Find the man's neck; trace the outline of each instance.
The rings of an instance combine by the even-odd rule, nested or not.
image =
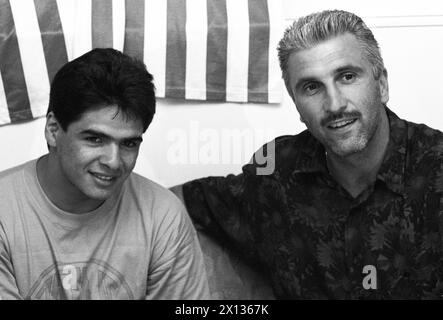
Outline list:
[[[341,157],[330,152],[326,154],[326,158],[329,171],[336,181],[344,188],[355,198],[376,180],[377,173],[383,161],[389,140],[389,123],[386,112],[384,110],[381,115],[381,123],[372,139],[369,142],[366,148],[360,152],[351,155],[346,157]]]
[[[74,213],[79,214],[89,212],[99,207],[104,202],[91,199],[83,194],[62,175],[59,165],[55,158],[49,153],[38,160],[37,165],[37,178],[43,190],[52,203],[59,208],[70,213]]]

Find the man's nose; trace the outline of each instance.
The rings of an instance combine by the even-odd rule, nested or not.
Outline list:
[[[333,112],[331,113],[337,112],[347,107],[347,103],[346,99],[340,89],[335,85],[331,85],[327,90],[327,98],[325,103],[325,107],[326,111]]]
[[[100,158],[100,162],[105,165],[111,169],[116,170],[119,168],[120,164],[120,147],[118,144],[110,143],[103,148],[101,157]]]

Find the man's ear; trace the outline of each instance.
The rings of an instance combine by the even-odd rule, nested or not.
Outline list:
[[[389,92],[388,77],[387,70],[385,69],[383,69],[383,71],[379,78],[380,94],[381,100],[383,104],[386,104],[388,102],[389,98]]]
[[[53,112],[52,111],[47,114],[46,119],[45,132],[45,136],[47,143],[49,147],[54,147],[54,149],[57,145],[57,138],[62,129],[60,125]]]

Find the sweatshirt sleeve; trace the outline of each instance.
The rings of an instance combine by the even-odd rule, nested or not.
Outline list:
[[[2,225],[0,223],[0,300],[16,300],[23,299],[20,294],[16,282],[13,265],[9,254],[8,249],[6,238]]]
[[[196,232],[181,203],[175,206],[166,213],[162,218],[157,227],[153,251],[149,268],[146,299],[175,299],[186,300],[209,299],[210,296],[208,282],[203,256]]]

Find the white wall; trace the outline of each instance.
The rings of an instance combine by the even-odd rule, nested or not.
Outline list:
[[[253,151],[274,137],[285,134],[294,134],[304,129],[293,104],[285,91],[282,104],[277,105],[210,103],[191,101],[180,101],[160,99],[154,121],[145,136],[135,171],[152,179],[166,186],[170,186],[195,178],[210,175],[221,175],[240,172],[241,164],[247,162]],[[284,0],[285,23],[288,24],[299,15],[327,8],[337,8],[353,11],[362,16],[372,28],[379,42],[389,75],[390,91],[390,101],[387,105],[401,117],[414,122],[423,123],[443,131],[442,103],[443,99],[443,4],[432,0],[392,2],[377,0],[369,1],[365,4],[356,1],[344,0],[306,2],[293,0]],[[44,118],[25,123],[0,127],[0,171],[39,156],[47,151],[43,135]],[[244,136],[239,136],[240,145],[236,145],[227,135],[242,131]],[[172,152],[181,147],[182,157],[174,157]],[[210,159],[203,157],[209,151],[215,152]]]

